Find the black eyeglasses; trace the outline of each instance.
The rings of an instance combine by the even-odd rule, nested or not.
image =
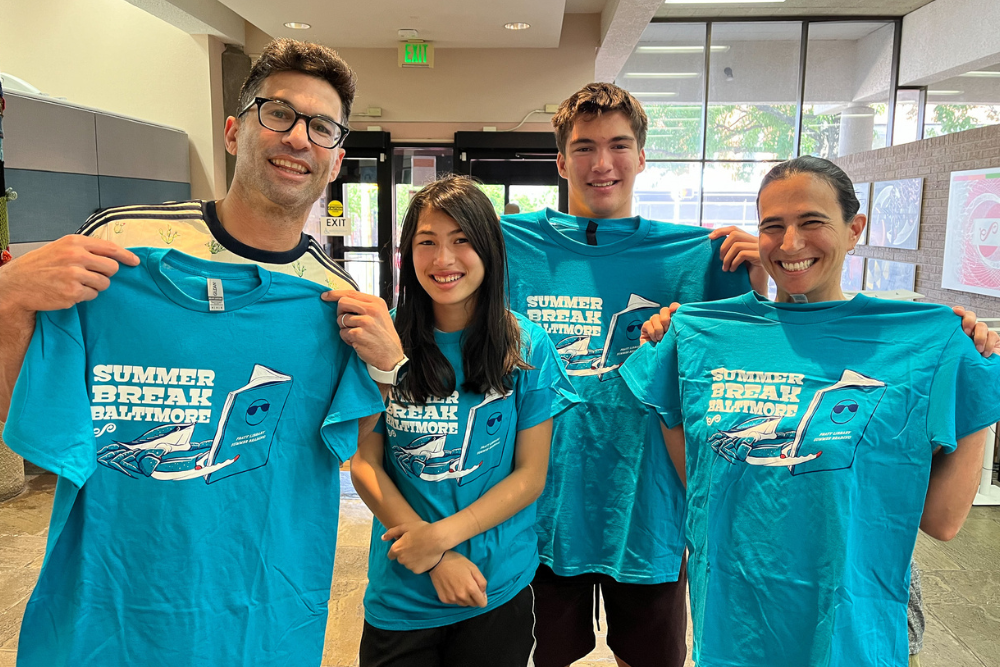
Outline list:
[[[290,131],[297,123],[300,118],[305,119],[308,139],[314,144],[323,148],[332,149],[338,147],[348,135],[350,130],[346,127],[328,117],[319,115],[311,116],[300,113],[289,104],[278,100],[257,97],[236,115],[241,116],[249,111],[252,106],[257,105],[259,122],[264,127],[272,131],[284,133]]]

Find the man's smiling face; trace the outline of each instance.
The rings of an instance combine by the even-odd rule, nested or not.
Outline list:
[[[336,178],[344,153],[342,148],[328,149],[320,147],[309,141],[305,121],[300,119],[288,132],[276,132],[259,125],[257,106],[252,108],[227,126],[227,141],[237,158],[235,179],[251,191],[257,191],[276,205],[292,208],[299,208],[311,205],[319,198],[327,184]],[[265,78],[257,96],[286,102],[299,112],[308,115],[322,115],[340,121],[342,112],[341,100],[334,88],[324,80],[299,72],[280,72]]]

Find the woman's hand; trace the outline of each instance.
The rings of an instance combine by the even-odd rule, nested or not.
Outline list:
[[[444,545],[442,531],[438,524],[422,521],[417,521],[398,525],[387,530],[382,538],[384,541],[395,540],[388,553],[388,558],[397,561],[416,574],[420,574],[428,571],[440,562],[444,553],[449,547]]]
[[[990,330],[986,324],[977,320],[976,314],[972,311],[967,311],[964,307],[959,306],[952,308],[956,315],[962,317],[962,327],[964,331],[973,341],[979,354],[986,358],[999,351],[1000,338],[996,332]]]
[[[430,571],[430,576],[440,599],[443,603],[471,607],[485,607],[487,603],[486,588],[487,582],[475,564],[463,556],[453,551],[447,551],[439,564]]]

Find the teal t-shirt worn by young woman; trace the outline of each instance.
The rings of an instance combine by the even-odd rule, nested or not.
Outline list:
[[[846,665],[893,667],[906,664],[909,566],[927,491],[932,456],[937,447],[953,451],[959,439],[1000,420],[1000,357],[982,358],[949,307],[874,299],[859,295],[852,300],[804,304],[772,303],[753,293],[738,298],[681,307],[660,344],[643,346],[624,366],[621,373],[638,398],[658,411],[668,426],[684,425],[686,450],[689,567],[695,662],[701,667],[822,667]]]
[[[412,508],[426,521],[434,522],[454,514],[473,503],[513,471],[517,433],[548,420],[579,401],[554,348],[543,330],[516,314],[521,333],[524,358],[533,369],[514,371],[512,389],[506,393],[472,394],[463,390],[462,332],[435,332],[436,343],[456,373],[456,389],[449,397],[429,399],[425,405],[412,405],[392,396],[377,429],[385,434],[385,470]],[[484,608],[459,606],[440,602],[429,573],[415,574],[387,556],[391,542],[381,540],[386,528],[374,518],[368,571],[369,583],[364,597],[365,618],[372,626],[387,630],[414,630],[449,625],[492,610],[510,600],[531,582],[538,564],[537,540],[534,529],[535,507],[533,503],[502,523],[456,546],[453,550],[474,562],[486,580],[488,605]]]

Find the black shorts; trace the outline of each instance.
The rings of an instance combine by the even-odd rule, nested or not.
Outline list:
[[[687,653],[686,640],[687,618],[686,594],[687,578],[685,557],[681,565],[678,581],[658,584],[637,584],[619,583],[606,574],[592,573],[569,577],[557,576],[548,566],[540,565],[532,584],[535,594],[536,638],[537,642],[534,658],[535,667],[564,667],[590,653],[595,647],[594,620],[600,607],[595,593],[600,590],[607,618],[607,642],[613,653],[632,667],[683,667]]]
[[[379,629],[365,621],[360,648],[360,667],[524,667],[528,664],[535,642],[533,634],[534,619],[532,590],[529,585],[509,601],[490,611],[450,625],[425,629],[396,631]]]

